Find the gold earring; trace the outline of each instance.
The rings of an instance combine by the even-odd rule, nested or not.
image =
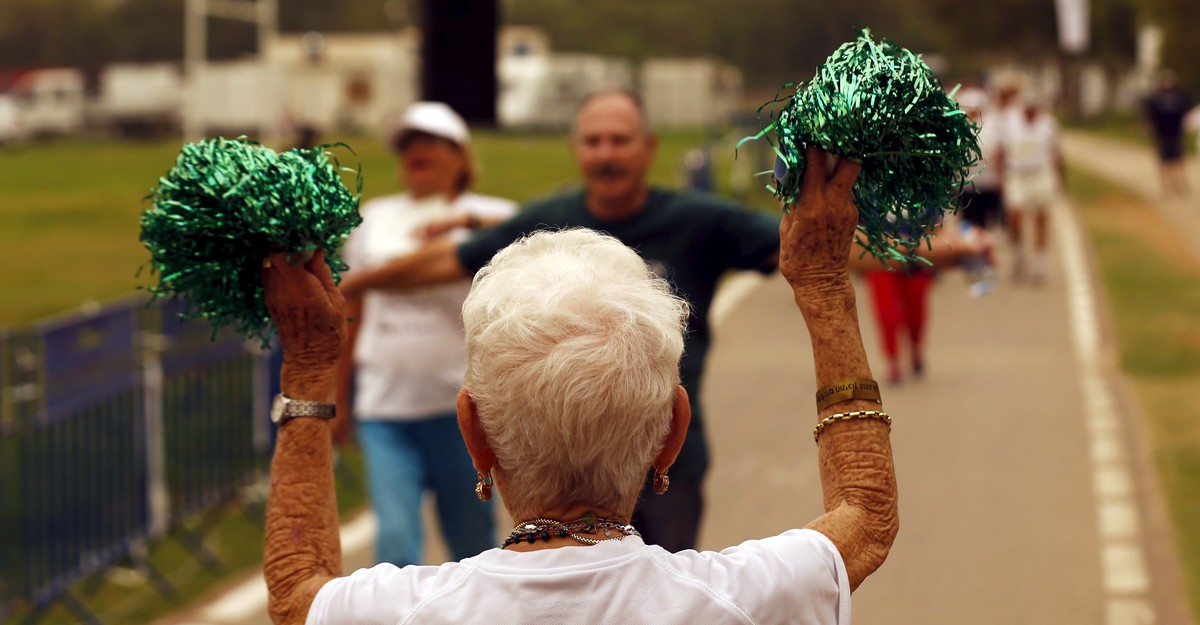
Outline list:
[[[661,472],[656,468],[652,486],[653,491],[657,495],[662,495],[668,490],[670,483],[669,477],[665,472]]]
[[[493,479],[490,472],[486,474],[477,472],[477,477],[478,481],[475,490],[477,497],[482,501],[486,502],[490,500],[492,496]]]

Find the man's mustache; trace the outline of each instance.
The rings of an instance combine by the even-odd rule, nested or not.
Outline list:
[[[621,176],[626,174],[626,169],[618,165],[610,163],[605,163],[591,169],[591,175],[598,177],[614,177]]]

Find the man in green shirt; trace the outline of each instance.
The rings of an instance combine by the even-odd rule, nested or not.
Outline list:
[[[725,271],[736,269],[770,272],[776,268],[779,245],[778,218],[748,211],[712,195],[678,192],[650,186],[646,178],[657,148],[657,136],[649,129],[640,97],[630,91],[614,90],[590,94],[578,108],[571,139],[572,152],[580,167],[585,188],[532,203],[512,219],[482,230],[461,245],[444,239],[435,240],[420,251],[375,270],[355,274],[342,283],[343,292],[351,302],[368,289],[405,289],[474,275],[499,249],[536,230],[582,227],[608,233],[639,252],[653,271],[668,280],[691,305],[680,379],[692,399],[692,420],[683,450],[670,470],[670,487],[663,496],[650,495],[647,487],[632,521],[645,540],[673,551],[694,548],[703,511],[703,479],[709,462],[700,400],[704,363],[710,342],[709,309],[719,279]]]

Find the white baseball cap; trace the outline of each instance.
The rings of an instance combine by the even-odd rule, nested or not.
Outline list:
[[[451,141],[460,146],[467,146],[470,142],[469,130],[463,118],[447,105],[441,102],[421,101],[411,104],[400,118],[399,123],[389,135],[393,146],[408,132],[422,132]]]

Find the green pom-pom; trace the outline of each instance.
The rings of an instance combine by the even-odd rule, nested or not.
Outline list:
[[[946,211],[956,210],[958,194],[970,178],[970,168],[981,160],[976,125],[958,106],[918,55],[885,40],[877,44],[865,28],[856,40],[842,45],[818,70],[813,79],[798,86],[793,97],[764,104],[784,104],[776,119],[754,139],[767,136],[775,147],[778,158],[773,191],[787,206],[797,197],[805,164],[804,147],[811,143],[838,157],[848,158],[863,165],[853,192],[860,215],[859,231],[864,235],[867,251],[878,258],[914,258],[914,248],[930,236]]]
[[[159,275],[159,284],[148,288],[155,298],[166,297],[187,303],[184,319],[207,318],[215,331],[229,324],[245,338],[258,338],[266,345],[273,330],[263,296],[261,273],[263,259],[271,252],[283,251],[303,256],[323,249],[336,280],[347,267],[337,254],[351,230],[362,221],[358,208],[362,184],[361,171],[357,171],[357,190],[352,194],[342,182],[339,172],[356,172],[342,166],[326,149],[348,145],[336,144],[279,153],[250,140],[217,138],[184,145],[174,165],[148,197],[154,203],[141,217],[141,240],[151,254],[151,270]]]

